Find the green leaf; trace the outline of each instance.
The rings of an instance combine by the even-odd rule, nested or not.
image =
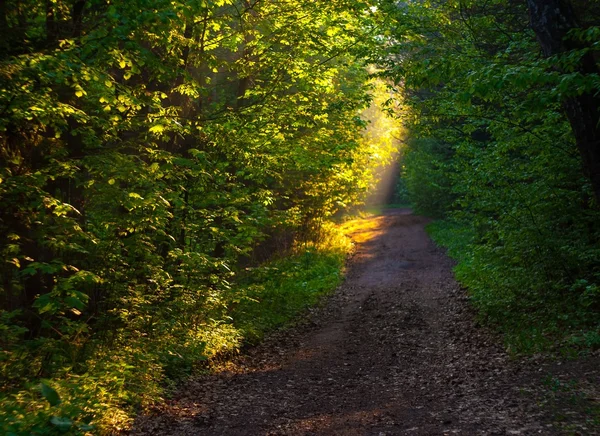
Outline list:
[[[64,301],[69,307],[78,309],[79,310],[84,310],[86,306],[82,301],[75,297],[70,296],[72,297],[66,297]]]
[[[67,431],[72,427],[73,423],[70,419],[61,417],[53,416],[50,420],[51,423],[62,431]]]
[[[154,133],[158,134],[164,131],[165,127],[165,126],[161,124],[158,124],[153,126],[148,130],[152,133]]]
[[[44,398],[48,401],[51,406],[55,406],[61,403],[60,397],[56,391],[45,383],[41,383],[41,393]]]
[[[53,313],[59,308],[59,303],[55,300],[53,295],[51,293],[47,293],[42,295],[37,298],[33,304],[33,307],[37,308],[39,313],[41,314],[46,312]]]

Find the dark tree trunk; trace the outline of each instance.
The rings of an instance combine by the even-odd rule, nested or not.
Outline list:
[[[57,40],[58,36],[58,32],[55,14],[55,10],[54,9],[53,4],[50,0],[46,0],[46,37],[48,44],[53,45]]]
[[[74,4],[72,10],[73,37],[77,37],[81,36],[83,21],[83,16],[85,5],[85,0],[77,0]]]
[[[578,96],[568,98],[562,103],[575,136],[577,146],[581,154],[586,175],[590,178],[596,199],[600,205],[600,96],[596,96],[592,93],[585,93]],[[527,0],[530,16],[531,25],[537,36],[543,52],[547,56],[551,56],[577,49],[587,48],[583,43],[566,37],[568,32],[572,29],[580,27],[571,3],[567,0]],[[599,70],[594,59],[592,52],[588,51],[582,58],[578,66],[578,71],[584,75],[598,74]]]
[[[0,0],[0,30],[1,34],[3,34],[8,31],[7,10],[6,0]]]

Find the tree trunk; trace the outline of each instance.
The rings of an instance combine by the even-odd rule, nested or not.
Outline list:
[[[85,6],[86,0],[78,0],[73,4],[72,11],[72,27],[73,25],[72,33],[73,37],[77,37],[81,36],[83,21],[83,17]]]
[[[588,92],[575,97],[570,97],[563,101],[563,105],[573,131],[579,151],[581,155],[586,175],[590,178],[597,203],[600,204],[600,97]],[[580,27],[570,0],[527,0],[530,16],[531,25],[536,34],[544,55],[551,56],[586,47],[583,43],[566,37],[568,32],[572,29]],[[590,49],[581,59],[577,69],[582,75],[598,74],[599,70]]]
[[[1,34],[5,34],[8,30],[7,9],[6,0],[0,0],[0,30]]]
[[[53,45],[57,41],[58,35],[57,25],[56,21],[55,12],[53,4],[50,0],[46,0],[46,39],[49,45]]]

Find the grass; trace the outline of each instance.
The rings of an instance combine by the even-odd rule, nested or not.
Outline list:
[[[478,309],[481,320],[497,330],[503,335],[507,349],[515,354],[554,353],[566,357],[574,357],[591,349],[600,348],[600,330],[592,308],[585,307],[574,295],[566,295],[559,283],[550,282],[544,283],[538,271],[528,268],[520,268],[506,264],[506,258],[496,254],[496,249],[481,243],[475,243],[473,230],[468,226],[442,220],[431,223],[426,229],[437,245],[447,248],[449,256],[456,260],[457,264],[454,270],[457,280],[468,289],[473,304]]]
[[[244,345],[257,343],[269,332],[291,323],[309,307],[318,304],[322,298],[335,290],[342,280],[346,256],[351,249],[351,241],[341,233],[340,227],[330,226],[323,231],[321,242],[300,244],[288,255],[240,272],[227,289],[215,294],[208,307],[199,307],[194,314],[196,322],[180,316],[175,318],[182,325],[174,325],[177,329],[156,338],[140,337],[129,338],[118,348],[104,347],[91,358],[86,373],[78,374],[67,368],[64,374],[51,380],[31,382],[25,390],[0,393],[0,433],[17,436],[34,434],[63,435],[111,434],[129,428],[136,412],[158,401],[195,370],[206,370],[208,364],[221,363],[239,351]]]
[[[267,333],[288,323],[308,308],[317,304],[326,295],[330,294],[340,284],[346,255],[345,251],[338,249],[320,250],[316,248],[309,248],[292,256],[274,261],[252,272],[241,284],[243,297],[236,300],[230,310],[233,325],[240,333],[244,343],[256,343]]]

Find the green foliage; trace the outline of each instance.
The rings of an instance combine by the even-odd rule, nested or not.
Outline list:
[[[450,177],[452,173],[451,162],[453,151],[450,146],[430,139],[419,139],[411,138],[405,147],[402,162],[402,169],[400,178],[406,191],[406,195],[414,207],[415,212],[425,215],[435,217],[443,217],[454,200],[454,196],[451,190],[452,186]]]
[[[239,326],[245,340],[251,343],[261,339],[264,333],[281,326],[293,319],[297,314],[319,302],[322,297],[335,289],[341,281],[341,275],[348,248],[343,246],[324,249],[310,248],[295,255],[271,262],[257,269],[253,269],[243,281],[242,296],[236,305],[232,307],[230,313],[234,321],[234,325]]]
[[[537,236],[535,251],[529,254],[530,258],[525,258],[532,237],[505,224],[496,226],[506,232],[511,231],[503,240],[485,243],[478,237],[475,227],[467,223],[453,220],[437,222],[429,227],[430,232],[436,243],[449,248],[449,252],[458,262],[455,272],[459,281],[469,288],[473,303],[479,308],[482,318],[503,330],[510,350],[521,352],[534,352],[550,349],[566,349],[598,348],[598,330],[596,308],[590,304],[590,291],[594,294],[595,285],[589,286],[589,280],[576,280],[572,285],[570,279],[577,273],[581,274],[590,269],[583,259],[594,247],[587,248],[580,245],[567,251],[572,242],[565,239],[558,242],[564,250],[559,257],[556,252],[556,240],[543,241]],[[574,233],[568,232],[565,238],[575,238]],[[488,231],[484,236],[488,238],[496,234]],[[597,296],[593,295],[593,304],[597,304]],[[576,244],[581,244],[581,239],[575,239]]]
[[[3,380],[0,429],[14,433],[85,433],[92,424],[98,433],[126,427],[135,405],[145,406],[161,397],[167,376],[174,379],[189,373],[198,362],[233,350],[287,319],[337,283],[340,254],[297,248],[318,242],[327,219],[361,200],[375,179],[375,166],[389,159],[389,146],[373,144],[363,134],[366,123],[359,116],[372,99],[372,86],[362,58],[376,42],[369,5],[351,0],[254,2],[227,0],[208,2],[137,0],[125,2],[11,1],[0,4],[0,273],[0,376]],[[269,260],[292,253],[297,257],[270,266]]]
[[[539,45],[529,28],[526,5],[496,0],[485,4],[469,1],[438,3],[410,2],[400,7],[391,2],[380,3],[391,21],[390,44],[380,62],[398,85],[404,104],[396,113],[408,123],[411,132],[405,155],[403,177],[417,211],[446,220],[431,227],[434,238],[458,260],[456,276],[468,289],[483,318],[497,326],[505,333],[510,348],[519,351],[534,351],[562,345],[569,347],[596,347],[600,302],[597,290],[600,283],[600,212],[582,165],[571,128],[560,103],[567,98],[600,90],[600,80],[597,74],[582,75],[575,70],[581,53],[576,50],[546,60],[539,56]],[[582,31],[573,36],[597,44],[597,33]]]

